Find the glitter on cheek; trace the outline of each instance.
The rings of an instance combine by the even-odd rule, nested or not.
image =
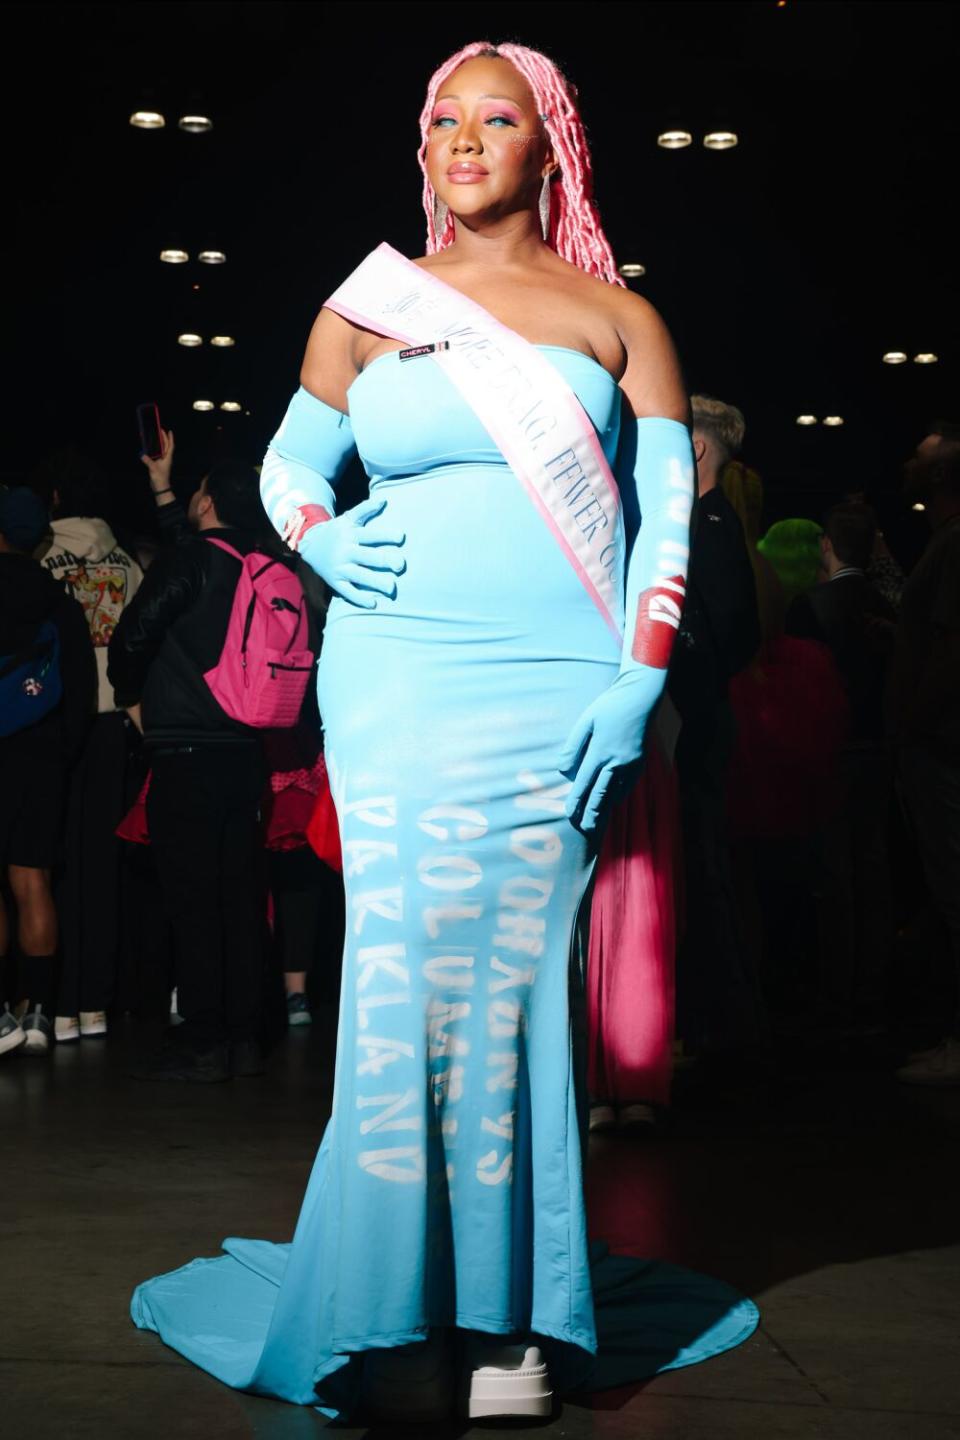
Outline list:
[[[526,146],[535,141],[539,137],[529,134],[512,133],[507,136],[508,140],[519,150],[524,150]]]

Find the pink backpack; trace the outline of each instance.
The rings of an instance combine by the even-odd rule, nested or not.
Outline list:
[[[282,728],[296,725],[315,658],[306,646],[307,628],[305,598],[299,579],[281,562],[256,551],[243,556],[225,541],[209,537],[212,543],[241,562],[242,569],[236,590],[222,653],[216,666],[206,672],[204,678],[222,709],[235,720],[253,728]]]

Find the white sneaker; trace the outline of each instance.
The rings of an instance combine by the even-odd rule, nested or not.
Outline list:
[[[6,1004],[0,1014],[0,1055],[18,1049],[24,1045],[26,1037],[18,1020]]]
[[[21,1023],[25,1038],[23,1049],[25,1054],[46,1054],[50,1048],[53,1027],[48,1019],[42,1012],[41,1007],[38,1005],[28,1010]]]
[[[55,1019],[55,1038],[57,1043],[66,1043],[79,1040],[81,1032],[79,1017],[75,1016],[67,1017],[58,1015]]]
[[[896,1077],[901,1083],[946,1087],[960,1085],[960,1039],[949,1037],[937,1047],[926,1055],[900,1068],[896,1073]]]
[[[101,1011],[93,1012],[81,1012],[79,1018],[79,1026],[80,1034],[84,1037],[100,1036],[107,1034],[107,1018],[106,1013]]]
[[[622,1134],[636,1136],[656,1133],[657,1119],[655,1109],[648,1104],[639,1102],[623,1106],[620,1110],[617,1117],[618,1130]]]
[[[178,1006],[178,991],[175,987],[171,993],[170,1002],[169,1025],[176,1025],[182,1024],[184,1019],[179,1013]]]
[[[608,1104],[596,1104],[590,1106],[589,1125],[589,1132],[594,1133],[600,1133],[611,1131],[616,1128],[617,1116],[613,1106]]]
[[[500,1417],[547,1418],[552,1414],[553,1396],[548,1370],[540,1349],[534,1345],[497,1343],[493,1336],[471,1336],[467,1343],[464,1382],[463,1412],[470,1419]]]
[[[918,1061],[928,1061],[939,1052],[944,1042],[940,1041],[935,1045],[916,1050],[910,1051],[907,1056],[907,1063],[912,1063]]]
[[[373,1420],[430,1423],[448,1419],[453,1415],[455,1380],[449,1332],[442,1328],[430,1333],[426,1340],[399,1347],[365,1352],[362,1387],[362,1404],[365,1413]]]

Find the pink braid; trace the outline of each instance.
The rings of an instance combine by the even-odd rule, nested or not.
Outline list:
[[[432,75],[420,119],[421,141],[418,157],[424,176],[423,203],[427,219],[427,254],[449,247],[455,237],[452,216],[448,215],[443,233],[437,235],[434,218],[434,191],[427,177],[426,154],[431,132],[431,121],[439,90],[452,73],[467,60],[481,56],[500,57],[509,60],[528,83],[532,91],[549,140],[559,162],[559,173],[551,186],[551,214],[549,244],[563,259],[610,283],[623,284],[593,198],[592,166],[583,123],[576,104],[574,88],[547,56],[523,46],[508,44],[493,46],[486,42],[473,42],[449,58]]]

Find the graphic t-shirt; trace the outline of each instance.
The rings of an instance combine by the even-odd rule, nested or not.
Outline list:
[[[107,679],[107,650],[119,619],[141,583],[143,576],[139,564],[118,544],[110,527],[101,518],[67,517],[53,522],[51,543],[40,556],[41,563],[83,607],[97,659],[99,681],[98,709],[101,714],[115,709],[113,690]]]

